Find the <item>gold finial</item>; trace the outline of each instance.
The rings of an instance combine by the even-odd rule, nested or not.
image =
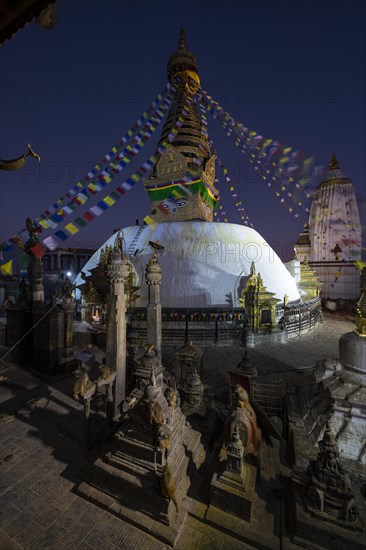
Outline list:
[[[180,26],[179,35],[178,50],[187,50],[185,35],[185,31],[183,26],[182,25]]]

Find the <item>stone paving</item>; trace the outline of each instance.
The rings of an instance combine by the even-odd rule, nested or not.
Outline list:
[[[95,447],[92,452],[86,453],[82,451],[82,406],[72,399],[73,378],[46,380],[15,366],[0,366],[0,412],[10,416],[0,424],[0,550],[25,549],[66,549],[94,550],[123,549],[155,550],[167,548],[149,535],[111,515],[74,494],[73,489],[81,480],[82,470],[103,450],[101,445]],[[284,344],[263,345],[249,352],[262,375],[290,373],[314,364],[315,360],[328,355],[338,357],[338,339],[341,334],[352,330],[354,325],[345,319],[327,317],[324,324],[310,334]],[[195,502],[186,521],[176,545],[177,550],[232,549],[266,548],[261,544],[249,543],[238,536],[230,526],[220,529],[205,519],[207,506]],[[216,386],[216,394],[227,382],[226,369],[235,368],[242,355],[240,347],[220,350],[207,350],[204,369],[204,382]],[[97,426],[102,419],[94,414],[93,425]],[[277,544],[268,548],[280,548],[280,536]],[[230,519],[237,525],[239,520]]]

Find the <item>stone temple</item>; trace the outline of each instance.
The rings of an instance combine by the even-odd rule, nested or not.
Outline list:
[[[161,297],[162,310],[191,310],[195,313],[205,311],[226,310],[231,311],[242,308],[243,289],[251,273],[252,261],[267,293],[272,293],[274,303],[278,304],[271,330],[275,328],[284,313],[280,311],[285,299],[288,306],[299,305],[308,313],[315,308],[313,303],[308,308],[302,300],[299,286],[293,275],[266,241],[257,231],[244,225],[214,222],[214,209],[218,201],[218,194],[215,177],[215,153],[211,148],[194,101],[187,105],[190,96],[195,95],[195,84],[200,87],[196,57],[188,50],[182,31],[177,49],[170,57],[167,68],[170,81],[179,76],[181,80],[161,134],[159,145],[164,141],[185,108],[187,112],[184,121],[175,138],[156,163],[149,178],[143,183],[150,199],[150,217],[154,223],[123,228],[125,246],[134,274],[134,283],[138,288],[138,299],[133,303],[134,310],[145,307],[148,297],[148,288],[141,275],[149,258],[150,250],[149,241],[159,242],[164,245],[165,250],[160,262],[164,275]],[[113,246],[116,238],[115,233],[93,256],[83,269],[84,275],[78,274],[75,285],[83,285],[85,278],[97,267],[106,246]]]
[[[335,155],[333,154],[325,177],[318,187],[314,195],[309,220],[309,227],[301,235],[295,247],[299,258],[303,263],[306,259],[309,264],[317,273],[322,283],[322,296],[326,299],[356,299],[359,295],[359,271],[355,262],[361,259],[362,233],[358,207],[352,180],[345,176],[340,167]]]

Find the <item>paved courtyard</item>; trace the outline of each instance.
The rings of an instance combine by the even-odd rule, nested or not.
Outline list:
[[[82,480],[82,471],[103,451],[103,444],[95,446],[89,454],[82,450],[82,406],[72,399],[73,377],[47,380],[25,370],[6,364],[0,367],[0,397],[2,420],[0,427],[0,550],[17,549],[89,549],[100,550],[117,549],[162,549],[166,547],[148,534],[137,529],[82,499],[73,492],[75,485]],[[339,317],[326,316],[324,324],[311,333],[284,344],[263,345],[250,350],[250,355],[264,379],[269,376],[284,377],[301,376],[300,370],[309,367],[324,356],[338,357],[338,337],[354,329],[352,321]],[[224,528],[218,528],[207,516],[207,506],[201,502],[194,502],[176,546],[177,550],[280,548],[281,533],[276,534],[274,546],[259,542],[254,544],[247,539],[243,528],[242,537],[238,531],[238,520],[228,517],[223,519]],[[235,368],[242,356],[241,348],[206,349],[204,368],[204,383],[213,386],[217,395],[227,382],[226,370]],[[101,418],[94,414],[93,422],[95,429],[100,425]],[[269,477],[273,478],[273,472],[268,472]]]

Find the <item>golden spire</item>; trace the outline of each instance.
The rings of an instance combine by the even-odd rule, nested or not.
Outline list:
[[[168,61],[167,70],[169,81],[172,82],[177,75],[181,75],[188,74],[199,85],[200,83],[198,75],[198,68],[197,61],[193,53],[188,50],[184,28],[180,26],[178,45],[177,49],[173,52]]]

